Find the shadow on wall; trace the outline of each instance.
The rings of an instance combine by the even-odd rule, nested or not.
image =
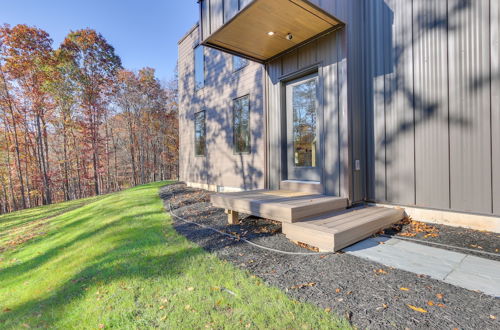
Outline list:
[[[367,141],[368,199],[375,201],[386,201],[405,204],[443,208],[453,207],[450,187],[453,183],[452,169],[454,152],[460,152],[462,157],[467,157],[467,151],[462,148],[451,148],[450,132],[455,132],[455,136],[465,139],[482,134],[480,122],[486,117],[486,106],[477,110],[477,116],[469,116],[459,103],[455,109],[449,105],[454,103],[450,96],[462,92],[467,93],[464,97],[479,98],[490,85],[490,79],[499,79],[498,75],[491,76],[489,72],[473,71],[460,62],[450,58],[456,55],[459,46],[450,44],[449,38],[462,38],[463,29],[472,29],[464,22],[464,13],[475,10],[473,0],[428,1],[424,0],[374,0],[365,4],[368,12],[365,28],[365,49],[369,54],[365,59],[366,76],[371,77],[365,83],[367,98]],[[459,86],[451,77],[459,77],[464,80]],[[474,59],[475,54],[469,55],[468,61]],[[487,158],[474,161],[486,162]],[[491,185],[483,189],[491,191]],[[460,47],[471,47],[468,43]],[[487,102],[477,104],[479,108]],[[452,60],[455,66],[451,67]]]
[[[194,92],[194,71],[189,59],[185,60],[181,69],[183,73],[179,78],[182,92],[180,103],[185,109],[180,115],[185,131],[181,133],[184,139],[183,145],[192,145],[194,141],[194,114],[199,111],[206,110],[206,140],[207,152],[206,157],[194,157],[194,150],[192,146],[182,153],[184,159],[181,170],[184,175],[184,180],[189,181],[249,189],[263,188],[264,148],[263,78],[264,70],[262,66],[254,70],[252,63],[238,72],[233,72],[229,55],[213,49],[205,48],[206,83],[204,88]],[[236,154],[233,150],[233,121],[232,112],[234,99],[245,95],[250,95],[250,120],[251,152],[247,154]]]

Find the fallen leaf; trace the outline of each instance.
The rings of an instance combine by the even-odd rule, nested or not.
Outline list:
[[[387,304],[383,304],[382,306],[385,310],[386,308],[387,310],[388,306]]]
[[[489,318],[493,320],[496,320],[497,317],[493,315],[490,315]]]
[[[400,290],[403,291],[410,291],[410,289],[405,287],[401,287]]]
[[[430,306],[434,306],[434,302],[433,301],[429,301],[426,303]]]
[[[13,311],[9,308],[5,308],[4,307],[3,312],[8,312]]]
[[[444,295],[442,294],[436,294],[436,297],[439,299],[443,299],[444,297]]]
[[[401,236],[406,237],[414,237],[418,234],[414,233],[400,233],[397,235]]]
[[[105,325],[104,324],[100,324],[99,323],[98,328],[101,329],[105,328]]]
[[[245,328],[250,328],[251,327],[251,323],[247,323],[245,326]]]
[[[338,287],[335,291],[336,293],[340,293],[341,291],[340,287],[339,289]]]
[[[316,285],[316,283],[314,282],[308,282],[310,283],[299,284],[291,287],[290,289],[298,289],[306,287],[312,287]]]
[[[481,246],[474,244],[469,245],[474,248],[481,249],[483,249]]]
[[[408,307],[415,311],[422,313],[427,313],[427,310],[426,310],[422,308],[418,307],[408,304],[407,305]]]
[[[500,252],[500,249],[495,249],[495,252],[498,252],[496,253]]]
[[[166,307],[163,305],[162,305],[158,308],[161,310],[162,310]]]
[[[442,308],[446,307],[444,304],[440,303],[437,304],[438,307],[442,307]]]
[[[377,274],[387,274],[387,272],[386,271],[382,269],[377,269],[379,270],[375,270],[373,271]]]
[[[324,311],[328,313],[330,313],[331,312],[331,308],[325,308],[325,310]]]
[[[426,234],[424,237],[424,238],[435,237],[439,237],[439,234],[435,233],[428,233],[430,234]]]
[[[185,310],[190,310],[191,308],[191,306],[190,305],[186,305],[185,308]]]
[[[194,291],[194,288],[192,287],[188,287],[187,290],[190,291]]]

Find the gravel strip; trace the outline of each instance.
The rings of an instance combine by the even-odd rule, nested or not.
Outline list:
[[[313,303],[322,308],[329,308],[334,312],[349,319],[354,326],[361,328],[377,329],[381,328],[486,329],[500,329],[500,300],[484,294],[467,290],[401,270],[393,269],[343,253],[312,256],[297,256],[280,254],[263,250],[203,228],[174,219],[174,227],[178,232],[205,249],[261,278],[270,285],[275,286],[285,291],[292,297],[300,301]],[[209,202],[209,193],[205,191],[186,187],[180,183],[162,188],[160,194],[167,206],[171,202],[174,213],[190,221],[214,227],[222,231],[239,235],[258,244],[286,251],[311,252],[290,242],[279,230],[279,224],[271,221],[242,215],[242,225],[238,226],[225,225],[227,220],[223,210],[212,207]]]

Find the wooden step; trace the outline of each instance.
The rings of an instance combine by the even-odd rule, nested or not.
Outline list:
[[[283,232],[290,240],[302,242],[314,247],[318,248],[322,251],[336,251],[360,241],[397,222],[404,218],[404,210],[379,207],[360,207],[339,212],[335,212],[309,218],[297,223],[283,223]]]
[[[346,208],[348,204],[348,200],[344,198],[328,196],[320,194],[282,190],[258,190],[244,192],[212,194],[211,199],[211,203],[216,207],[223,208],[230,211],[248,214],[283,222],[292,223],[308,218],[334,211],[342,210]]]

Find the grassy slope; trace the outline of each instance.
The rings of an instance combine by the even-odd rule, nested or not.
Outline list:
[[[279,290],[265,285],[260,280],[205,252],[176,233],[157,193],[161,183],[154,183],[108,196],[92,203],[52,218],[43,237],[36,238],[0,255],[0,327],[15,328],[21,326],[70,328],[147,328],[152,327],[203,328],[207,325],[214,328],[238,328],[246,326],[264,328],[318,328],[347,327],[346,323],[341,323],[329,314],[311,305],[295,302]],[[51,216],[47,207],[0,216],[0,236],[17,225]],[[60,206],[53,206],[52,215],[62,211]],[[237,294],[233,295],[221,288],[226,288]]]

